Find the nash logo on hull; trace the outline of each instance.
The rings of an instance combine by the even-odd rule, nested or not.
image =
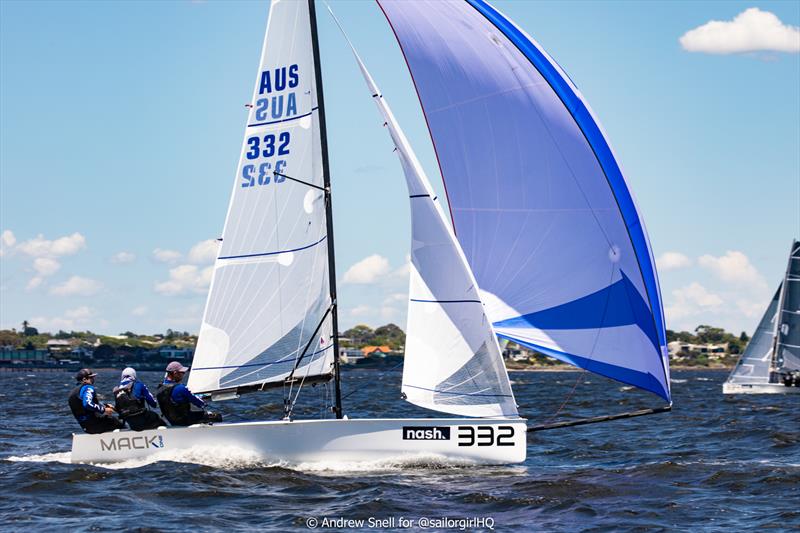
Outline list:
[[[164,448],[163,436],[159,435],[149,437],[144,436],[128,437],[118,437],[107,440],[101,438],[100,443],[101,451],[114,451],[140,449],[159,448]]]
[[[450,440],[450,427],[434,426],[404,426],[402,432],[403,440]]]

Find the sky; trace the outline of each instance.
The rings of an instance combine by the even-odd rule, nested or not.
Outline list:
[[[269,6],[268,1],[226,2],[28,2],[0,1],[0,328],[19,327],[24,319],[44,331],[88,329],[109,334],[199,329],[212,265],[237,164]],[[751,334],[784,273],[790,245],[800,229],[800,2],[561,2],[496,0],[492,3],[524,29],[567,71],[602,123],[635,196],[656,256],[668,328],[680,330],[707,323]],[[408,278],[409,214],[403,174],[351,55],[326,11],[318,9],[331,168],[341,331],[360,322],[375,326],[393,321],[404,328]],[[332,5],[393,109],[440,195],[443,191],[433,150],[408,71],[385,19],[373,2],[333,0]]]

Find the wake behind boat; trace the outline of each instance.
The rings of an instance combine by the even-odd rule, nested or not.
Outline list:
[[[193,392],[228,401],[244,393],[283,388],[285,420],[218,424],[73,436],[73,462],[112,462],[204,445],[245,448],[270,461],[369,461],[430,455],[489,464],[522,462],[526,456],[526,420],[520,418],[497,338],[508,339],[587,370],[647,390],[671,403],[665,331],[657,278],[645,229],[617,163],[587,104],[563,71],[532,39],[483,0],[422,2],[378,0],[405,56],[420,98],[448,190],[449,218],[382,94],[357,53],[357,61],[404,171],[411,208],[412,240],[407,335],[401,397],[421,407],[463,418],[347,420],[342,403],[331,192],[324,104],[314,1],[273,0],[239,163],[188,384]],[[293,420],[293,409],[304,386],[315,383],[329,390],[331,420]],[[605,418],[612,419],[648,413],[637,412]]]

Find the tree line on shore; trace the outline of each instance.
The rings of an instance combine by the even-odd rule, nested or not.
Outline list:
[[[145,358],[156,355],[161,349],[170,348],[193,351],[198,337],[186,331],[167,329],[165,333],[142,334],[126,331],[116,335],[97,334],[90,331],[59,331],[55,333],[41,332],[26,320],[20,329],[0,330],[0,347],[7,349],[47,349],[49,340],[68,340],[76,347],[83,346],[92,348],[93,359],[111,359],[117,357],[130,357]],[[737,336],[720,328],[701,324],[693,332],[666,330],[667,343],[676,341],[696,346],[714,345],[725,346],[723,359],[741,354],[750,338],[744,331]],[[405,344],[405,333],[400,327],[391,323],[373,329],[368,325],[360,324],[340,333],[340,345],[344,348],[360,349],[366,346],[387,346],[393,350],[402,351]],[[672,353],[673,357],[679,356],[683,362],[694,363],[704,367],[708,362],[708,356],[698,351],[689,350]],[[529,359],[531,364],[547,366],[558,362],[531,351]],[[507,348],[514,350],[520,349],[511,342]]]

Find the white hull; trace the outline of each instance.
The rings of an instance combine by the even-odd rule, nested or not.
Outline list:
[[[185,428],[163,428],[138,432],[125,430],[97,435],[74,434],[71,458],[72,463],[110,463],[151,457],[158,460],[158,453],[188,450],[197,447],[231,447],[251,453],[265,461],[300,463],[331,461],[362,462],[435,456],[449,460],[491,464],[519,463],[525,460],[527,427],[525,419],[383,419],[272,421],[189,426]]]
[[[723,385],[723,394],[800,394],[800,387],[789,387],[779,383],[773,383],[739,384],[725,382]]]

